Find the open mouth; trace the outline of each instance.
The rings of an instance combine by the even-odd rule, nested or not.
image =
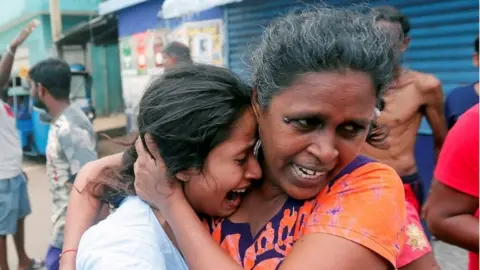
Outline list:
[[[239,200],[243,197],[246,192],[247,188],[244,188],[240,189],[236,189],[231,191],[227,193],[226,198],[227,200],[231,202],[235,202]]]
[[[324,171],[317,171],[310,169],[306,168],[296,164],[292,164],[292,167],[295,172],[299,177],[309,179],[315,179],[326,174],[326,172]]]

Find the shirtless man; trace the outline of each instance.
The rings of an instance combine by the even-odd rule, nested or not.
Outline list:
[[[432,269],[425,265],[417,267],[413,264],[420,263],[425,256],[425,262],[431,266],[435,261],[430,246],[423,233],[420,221],[419,214],[423,198],[423,192],[416,165],[414,152],[417,134],[423,115],[427,119],[431,127],[434,137],[436,156],[440,151],[446,132],[446,126],[443,114],[443,96],[440,81],[432,75],[409,70],[399,65],[396,69],[396,78],[384,95],[384,107],[377,119],[377,125],[388,127],[389,132],[385,149],[378,149],[365,144],[364,154],[384,163],[394,168],[404,181],[406,200],[410,203],[407,207],[409,214],[407,229],[408,238],[405,247],[411,251],[406,257],[401,259],[402,265],[396,265],[402,269]],[[398,40],[402,52],[406,50],[410,41],[408,34],[410,27],[407,17],[395,9],[387,6],[377,8],[373,11],[377,13],[377,23],[392,33],[392,37]],[[403,268],[403,264],[410,268]],[[411,228],[412,232],[408,233]]]

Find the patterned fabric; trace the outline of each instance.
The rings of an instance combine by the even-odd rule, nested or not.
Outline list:
[[[246,269],[276,269],[292,249],[295,242],[304,235],[312,233],[324,233],[334,235],[357,243],[369,249],[388,260],[392,265],[396,265],[396,259],[405,240],[403,229],[405,222],[405,199],[401,180],[392,168],[361,156],[345,168],[336,178],[334,183],[322,191],[315,199],[307,201],[300,201],[289,198],[281,209],[264,227],[255,237],[251,235],[250,228],[247,223],[233,223],[227,219],[205,220],[205,224],[209,229],[214,239],[233,258]]]
[[[432,252],[432,248],[423,230],[420,220],[419,213],[414,204],[407,200],[406,202],[407,218],[406,225],[405,229],[406,241],[401,250],[399,256],[397,260],[397,267],[399,268],[405,266],[410,263],[418,259],[431,252]]]
[[[47,173],[50,184],[50,189],[53,200],[52,218],[53,226],[52,245],[58,248],[62,248],[65,219],[67,206],[70,192],[72,185],[69,181],[70,177],[78,172],[82,166],[91,161],[97,159],[96,146],[96,135],[92,125],[82,110],[74,105],[70,105],[55,122],[51,124],[48,136],[47,151]]]

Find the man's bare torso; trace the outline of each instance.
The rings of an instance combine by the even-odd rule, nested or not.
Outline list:
[[[385,106],[377,120],[377,124],[381,126],[388,126],[387,149],[379,149],[365,143],[363,152],[364,154],[390,166],[395,169],[400,176],[406,176],[417,172],[414,153],[417,132],[421,122],[425,101],[425,95],[424,86],[428,83],[432,76],[413,71],[405,71],[393,85],[385,93],[384,97]]]

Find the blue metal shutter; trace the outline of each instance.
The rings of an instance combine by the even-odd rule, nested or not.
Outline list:
[[[435,74],[442,82],[446,93],[460,84],[470,83],[478,79],[478,71],[473,68],[471,61],[473,50],[473,42],[478,34],[478,1],[472,0],[414,0],[344,1],[338,0],[336,1],[328,1],[329,4],[342,5],[349,3],[362,3],[367,2],[373,6],[389,4],[396,7],[409,17],[412,27],[410,34],[412,41],[410,47],[404,57],[405,65],[416,70]],[[227,28],[228,56],[228,67],[246,79],[250,76],[248,69],[248,57],[264,28],[276,17],[294,8],[300,8],[307,3],[315,3],[313,0],[302,1],[286,0],[247,0],[240,3],[227,5],[225,9],[225,16]]]
[[[225,19],[227,30],[227,35],[226,39],[227,45],[227,63],[229,68],[243,78],[248,80],[250,79],[249,64],[249,56],[259,39],[265,27],[276,17],[287,12],[293,8],[300,7],[305,3],[314,2],[309,0],[301,2],[292,0],[245,0],[245,1],[228,5],[225,8]]]

